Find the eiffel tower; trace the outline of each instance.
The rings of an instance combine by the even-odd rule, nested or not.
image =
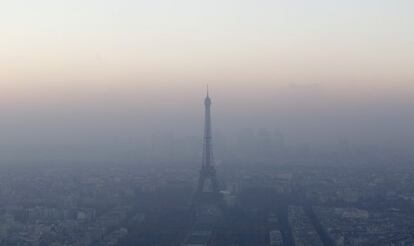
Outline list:
[[[205,111],[205,117],[204,130],[203,145],[202,164],[199,176],[198,185],[193,199],[193,203],[197,204],[204,203],[220,203],[222,199],[221,200],[221,195],[219,190],[219,186],[216,174],[216,170],[214,166],[214,162],[212,140],[211,117],[211,99],[209,96],[208,86],[207,88],[207,93],[206,97],[204,101]]]

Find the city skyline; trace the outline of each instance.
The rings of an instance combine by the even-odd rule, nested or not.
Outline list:
[[[0,125],[0,144],[12,149],[32,149],[63,145],[76,146],[115,145],[120,148],[128,148],[131,142],[144,142],[158,132],[171,132],[179,135],[199,136],[200,122],[197,104],[206,83],[210,85],[220,106],[215,113],[220,132],[234,135],[246,128],[277,130],[284,133],[287,142],[331,145],[343,140],[360,144],[383,144],[396,149],[414,143],[413,116],[414,71],[410,67],[414,64],[413,3],[405,0],[393,1],[326,1],[157,1],[28,1],[20,0],[0,2],[0,28],[3,37],[0,41],[0,112],[3,119]]]
[[[414,246],[414,178],[414,1],[410,0],[151,0],[2,0],[0,7],[0,246],[265,246]]]

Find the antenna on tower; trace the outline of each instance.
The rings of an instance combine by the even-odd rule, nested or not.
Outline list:
[[[209,97],[209,88],[208,84],[206,85],[207,97]]]

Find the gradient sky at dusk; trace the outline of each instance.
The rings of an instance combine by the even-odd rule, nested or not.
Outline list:
[[[0,2],[0,110],[5,119],[0,127],[9,142],[26,142],[31,133],[38,137],[54,128],[58,135],[50,139],[63,139],[66,135],[77,136],[96,128],[97,122],[113,122],[101,124],[102,131],[97,130],[95,137],[104,132],[110,134],[114,127],[131,130],[137,125],[146,126],[169,119],[181,126],[178,119],[189,118],[188,122],[199,123],[199,104],[205,85],[209,83],[220,107],[216,112],[221,127],[233,126],[229,112],[240,122],[240,127],[259,126],[267,127],[277,125],[293,133],[319,132],[330,128],[320,126],[322,121],[331,126],[331,132],[336,132],[337,127],[342,129],[339,139],[355,129],[347,123],[358,125],[350,118],[360,116],[365,125],[389,117],[407,116],[408,108],[413,105],[414,79],[414,2],[409,0],[352,0],[340,1],[318,0],[269,1],[214,0],[206,1],[187,0],[179,1],[40,0],[34,1],[6,0]],[[300,122],[307,122],[321,131],[309,130]],[[393,125],[385,119],[379,132]],[[338,111],[343,112],[340,125],[336,124]],[[411,113],[405,124],[414,123],[414,117]],[[247,106],[251,113],[244,112]],[[404,130],[412,129],[404,125]]]
[[[310,83],[325,81],[343,83],[354,80],[387,84],[397,80],[406,82],[412,79],[414,28],[414,2],[407,0],[330,1],[326,0],[304,1],[94,1],[57,1],[53,0],[27,1],[1,1],[0,24],[2,35],[0,46],[2,70],[0,76],[2,89],[13,87],[37,86],[41,84],[57,83],[61,86],[93,86],[102,83],[117,83],[121,81],[148,86],[155,82],[163,85],[167,80],[186,84],[216,80],[224,83],[242,80],[254,80],[274,84],[287,82]]]

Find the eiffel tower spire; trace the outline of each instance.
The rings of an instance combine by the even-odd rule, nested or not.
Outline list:
[[[220,197],[218,181],[217,182],[216,171],[214,165],[214,161],[212,139],[211,112],[211,99],[209,95],[208,85],[206,97],[204,101],[205,111],[204,120],[205,118],[204,126],[203,149],[202,160],[202,164],[200,172],[199,180],[195,196],[195,200],[199,200],[206,196],[216,198]],[[206,187],[206,181],[210,181],[210,187]]]

